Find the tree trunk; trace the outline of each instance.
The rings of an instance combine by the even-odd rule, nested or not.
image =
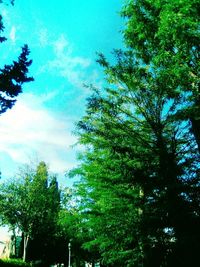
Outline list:
[[[27,248],[29,239],[29,235],[28,235],[24,233],[23,236],[24,243],[23,246],[23,261],[26,262],[27,254]]]
[[[13,233],[11,240],[11,245],[10,256],[11,256],[14,257],[12,256],[16,257],[16,236],[15,229],[12,229],[12,233]]]

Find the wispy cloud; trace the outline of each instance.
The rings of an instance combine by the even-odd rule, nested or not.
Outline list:
[[[0,151],[6,153],[14,161],[18,163],[27,163],[31,155],[35,154],[50,165],[50,169],[54,172],[62,172],[72,167],[75,163],[75,159],[73,159],[73,153],[71,146],[77,141],[71,133],[73,125],[69,118],[63,117],[59,118],[57,117],[42,106],[41,102],[41,98],[33,97],[33,95],[25,95],[20,99],[19,99],[14,108],[8,111],[0,117],[0,134],[1,136]]]
[[[9,35],[12,42],[15,43],[16,39],[16,27],[14,26],[12,26],[11,30]]]
[[[64,51],[65,53],[66,47],[67,49],[69,54],[69,43],[66,39],[64,35],[63,34],[54,42],[53,43],[53,47],[56,55],[59,56],[63,55]]]
[[[77,87],[81,88],[86,80],[87,80],[87,74],[88,76],[87,68],[89,68],[92,62],[89,58],[87,58],[79,56],[74,56],[73,52],[73,48],[68,41],[66,37],[62,34],[55,40],[55,41],[51,43],[52,48],[54,52],[54,57],[53,59],[48,61],[41,69],[42,72],[48,70],[48,72],[53,73],[59,76],[61,76],[67,79],[69,83]]]
[[[46,28],[41,28],[43,29],[40,29],[38,33],[39,39],[39,45],[42,47],[44,47],[48,45],[49,39],[48,32]]]

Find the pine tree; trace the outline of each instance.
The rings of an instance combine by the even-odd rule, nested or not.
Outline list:
[[[200,108],[199,103],[199,51],[200,37],[199,28],[200,4],[198,0],[194,0],[190,1],[186,0],[182,1],[178,0],[174,1],[156,0],[157,1],[147,0],[131,1],[127,0],[121,13],[126,19],[126,27],[124,33],[125,41],[128,47],[134,50],[137,57],[146,65],[150,66],[156,74],[156,80],[165,83],[165,92],[169,98],[175,99],[180,105],[177,109],[177,113],[178,117],[187,120],[189,119],[191,123],[191,130],[195,137],[197,143],[200,151],[200,129],[199,112]]]
[[[198,196],[199,184],[199,171],[198,139],[195,133],[191,118],[194,108],[193,93],[188,93],[193,87],[183,87],[187,84],[193,85],[190,72],[189,67],[179,69],[178,67],[182,59],[181,47],[171,47],[173,57],[168,56],[166,46],[161,41],[157,39],[159,15],[168,13],[171,17],[173,13],[171,1],[165,1],[166,5],[161,6],[161,1],[127,1],[122,13],[127,17],[127,26],[125,32],[126,51],[114,50],[115,63],[110,64],[103,55],[99,55],[98,61],[105,71],[107,87],[99,89],[93,88],[93,94],[88,100],[86,114],[78,124],[78,130],[79,142],[87,148],[80,158],[82,163],[73,174],[81,176],[81,181],[79,187],[80,196],[82,200],[80,204],[83,224],[88,233],[86,247],[91,248],[99,248],[100,259],[110,266],[187,266],[198,261],[197,245],[199,241],[199,200]],[[180,46],[185,41],[183,37]],[[167,29],[162,28],[164,34]],[[184,78],[183,71],[187,71]]]
[[[16,97],[22,92],[22,85],[27,82],[33,81],[33,78],[28,76],[28,69],[30,66],[33,60],[29,60],[28,57],[30,53],[29,49],[27,45],[23,45],[21,53],[19,56],[17,61],[13,61],[13,63],[0,68],[0,115],[5,112],[9,109],[12,108],[16,101]],[[0,14],[0,34],[2,34],[4,30],[3,21],[2,22],[2,17]],[[6,38],[5,37],[0,35],[0,43],[5,42]],[[13,1],[9,1],[13,4],[15,2]],[[0,1],[0,5],[1,3],[3,1]]]

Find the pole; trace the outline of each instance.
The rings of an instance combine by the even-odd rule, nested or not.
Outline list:
[[[71,267],[71,244],[69,241],[68,246],[69,256],[68,263],[68,267]]]

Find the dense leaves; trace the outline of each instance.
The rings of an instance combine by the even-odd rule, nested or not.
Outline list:
[[[26,256],[28,245],[34,247],[35,242],[37,243],[37,247],[30,249],[29,258],[45,259],[49,246],[51,246],[56,234],[57,228],[56,229],[58,215],[60,204],[60,195],[56,179],[57,178],[48,176],[47,167],[45,163],[41,161],[36,170],[29,169],[22,172],[20,179],[13,181],[2,183],[0,189],[0,214],[2,223],[10,226],[13,231],[18,230],[22,233],[24,241],[24,260],[26,260],[27,254]]]
[[[107,86],[101,89],[91,88],[93,92],[87,103],[86,114],[77,125],[77,132],[79,139],[79,143],[85,145],[85,150],[80,157],[80,167],[72,172],[72,176],[77,175],[81,177],[81,181],[78,187],[78,193],[80,200],[80,225],[86,242],[84,247],[97,252],[97,259],[108,266],[186,266],[195,265],[198,261],[199,226],[200,221],[199,206],[199,145],[198,112],[199,80],[198,76],[199,62],[199,24],[198,20],[199,4],[195,1],[161,1],[127,1],[121,13],[126,19],[127,26],[124,32],[126,51],[114,50],[115,63],[109,63],[101,53],[98,59],[99,64],[104,68]]]
[[[181,118],[190,119],[192,126],[192,130],[195,136],[198,146],[200,146],[199,109],[199,59],[200,37],[199,26],[200,6],[199,1],[195,0],[190,1],[186,0],[182,1],[162,1],[140,0],[138,1],[127,1],[122,11],[122,15],[127,19],[127,26],[124,33],[126,43],[135,53],[138,58],[145,64],[151,66],[152,70],[155,74],[156,81],[165,84],[165,92],[167,96],[175,99],[180,98],[182,103],[181,110],[178,114]]]
[[[64,246],[59,246],[60,252],[65,249],[68,242],[72,243],[72,259],[75,266],[83,266],[83,259],[91,263],[100,262],[100,266],[155,267],[175,266],[180,267],[197,266],[199,260],[198,251],[200,239],[200,201],[199,196],[200,134],[199,49],[200,40],[199,23],[200,3],[196,0],[153,0],[126,0],[121,13],[127,23],[124,32],[125,50],[113,50],[114,59],[111,64],[104,55],[99,54],[97,61],[103,68],[105,75],[104,87],[100,88],[91,87],[91,95],[87,100],[86,112],[77,125],[77,135],[80,143],[84,148],[79,157],[80,165],[68,174],[73,177],[77,175],[80,179],[74,191],[67,189],[61,193],[62,206],[60,203],[60,194],[55,176],[49,180],[46,164],[41,163],[35,171],[26,173],[21,181],[3,184],[0,189],[0,210],[2,222],[9,225],[14,229],[19,228],[23,233],[25,242],[32,238],[32,243],[29,247],[32,251],[37,250],[36,258],[47,259],[47,247],[51,246],[52,251],[57,241],[63,242]],[[26,45],[22,50],[19,60],[1,70],[0,81],[2,96],[1,113],[14,104],[15,98],[21,90],[22,83],[33,79],[27,76],[28,68],[31,63],[27,58],[29,52]],[[1,17],[0,16],[0,32],[4,31]],[[0,42],[6,41],[1,37]]]

